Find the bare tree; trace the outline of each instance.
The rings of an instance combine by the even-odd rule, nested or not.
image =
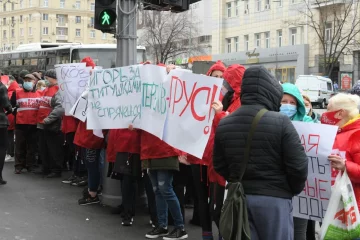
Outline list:
[[[356,39],[357,35],[360,31],[360,21],[358,13],[359,1],[357,0],[302,0],[303,2],[302,7],[298,9],[302,16],[302,17],[291,23],[291,25],[298,26],[302,26],[307,25],[315,34],[316,38],[313,43],[318,44],[321,50],[320,54],[323,57],[320,62],[324,70],[323,69],[325,75],[330,76],[340,57],[344,55],[351,54],[358,45]]]
[[[195,19],[189,17],[187,12],[182,13],[160,12],[160,20],[144,26],[142,36],[140,39],[141,44],[146,46],[149,51],[148,52],[154,57],[157,62],[165,63],[169,60],[183,54],[187,54],[203,53],[203,49],[197,42],[191,40],[191,36],[195,36],[198,32],[196,25]]]

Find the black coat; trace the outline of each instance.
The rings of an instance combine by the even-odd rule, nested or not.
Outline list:
[[[299,194],[303,189],[307,178],[308,166],[308,160],[300,141],[299,136],[293,125],[288,117],[279,113],[280,104],[283,94],[282,87],[266,69],[262,67],[251,67],[245,71],[242,83],[241,94],[241,100],[242,106],[237,110],[220,121],[220,123],[216,131],[215,140],[213,161],[215,170],[228,181],[234,181],[239,180],[241,170],[245,167],[244,156],[244,151],[248,134],[254,117],[260,109],[265,108],[268,110],[260,121],[256,129],[252,142],[249,161],[242,182],[245,190],[245,194],[256,195],[261,195],[284,198],[291,198],[295,195]]]
[[[0,81],[0,128],[7,128],[9,124],[8,119],[5,113],[5,111],[10,112],[12,111],[12,109],[8,96],[8,94],[6,86],[2,83]]]

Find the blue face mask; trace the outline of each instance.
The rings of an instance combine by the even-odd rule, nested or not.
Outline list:
[[[33,83],[31,82],[24,82],[23,84],[23,88],[29,91],[33,90]]]
[[[292,118],[297,112],[297,106],[289,104],[282,104],[280,108],[280,112],[285,115],[289,117],[290,118]]]

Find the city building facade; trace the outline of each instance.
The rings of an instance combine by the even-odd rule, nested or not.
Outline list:
[[[94,18],[95,0],[15,0],[10,0],[2,3],[0,7],[0,52],[15,50],[18,45],[38,42],[49,43],[54,43],[79,42],[84,44],[107,43],[117,43],[111,34],[104,34],[100,31],[94,29]]]

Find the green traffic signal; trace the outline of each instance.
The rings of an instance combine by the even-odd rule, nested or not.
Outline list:
[[[101,12],[99,16],[99,21],[102,26],[109,26],[113,24],[116,19],[116,13],[111,9],[106,9]]]

